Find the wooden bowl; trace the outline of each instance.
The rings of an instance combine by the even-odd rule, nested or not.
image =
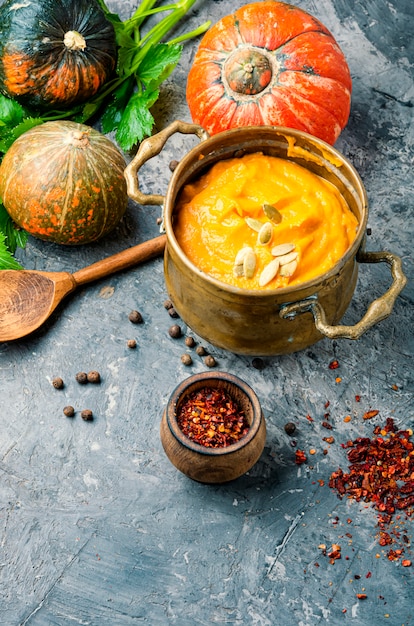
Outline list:
[[[171,395],[163,414],[160,429],[161,441],[166,455],[175,467],[193,480],[204,483],[224,483],[239,477],[248,471],[258,460],[264,448],[266,436],[266,425],[259,401],[254,391],[242,380],[234,375],[222,372],[211,373],[203,372],[189,377],[177,386]],[[246,435],[237,442],[226,447],[209,448],[194,442],[183,433],[177,422],[177,412],[189,394],[204,387],[224,389],[238,404],[243,411],[249,423],[250,427]]]

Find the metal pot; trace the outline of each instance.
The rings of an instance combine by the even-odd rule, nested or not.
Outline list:
[[[288,128],[266,126],[237,128],[210,137],[200,126],[177,121],[158,134],[143,141],[135,157],[125,171],[129,196],[140,204],[163,205],[163,224],[167,237],[164,265],[166,287],[179,315],[195,333],[212,344],[238,354],[262,356],[285,354],[301,350],[315,343],[324,337],[357,339],[370,327],[390,315],[397,297],[406,284],[400,258],[389,252],[366,252],[365,240],[368,211],[366,191],[356,170],[336,149],[309,134]],[[179,246],[174,233],[174,214],[177,198],[185,184],[198,178],[217,161],[260,151],[266,154],[291,160],[324,178],[336,186],[358,219],[359,225],[357,235],[352,245],[331,270],[316,278],[296,286],[265,291],[240,289],[223,283],[200,271],[185,255]],[[143,194],[139,189],[137,172],[147,160],[160,153],[169,137],[177,132],[197,135],[202,141],[188,152],[175,169],[168,186],[166,196]],[[390,266],[393,282],[387,293],[372,302],[363,318],[353,326],[338,325],[350,302],[356,286],[359,263],[373,263],[384,262]]]

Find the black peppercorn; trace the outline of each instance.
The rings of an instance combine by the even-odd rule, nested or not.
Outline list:
[[[191,355],[187,354],[183,354],[181,357],[181,360],[184,365],[188,366],[192,364],[192,359]]]
[[[192,336],[188,336],[185,338],[185,342],[186,346],[190,347],[191,348],[195,346],[195,340]]]
[[[85,409],[81,411],[81,416],[84,421],[92,421],[93,419],[93,415],[92,411],[88,409]]]
[[[139,324],[143,323],[143,318],[140,312],[136,310],[132,310],[129,315],[129,320],[132,322],[130,323]]]
[[[259,370],[263,370],[265,367],[265,363],[263,360],[263,359],[257,357],[252,359],[252,365],[255,369]]]
[[[131,339],[127,341],[127,347],[131,349],[135,349],[137,347],[137,343],[135,339]]]
[[[169,164],[169,170],[173,172],[176,168],[179,162],[176,160],[171,160]]]
[[[163,304],[164,308],[168,310],[169,309],[173,307],[173,304],[171,300],[167,299],[168,300],[165,300]]]
[[[296,430],[296,426],[294,423],[290,422],[289,422],[284,425],[285,432],[289,435],[293,435],[293,434]]]
[[[173,338],[177,338],[181,337],[182,333],[181,328],[179,325],[175,324],[169,328],[169,335]]]
[[[57,389],[61,389],[64,387],[64,383],[61,377],[55,377],[52,381],[52,385]]]
[[[75,377],[76,381],[81,384],[86,384],[88,381],[88,377],[86,372],[78,372]]]
[[[173,318],[178,318],[179,316],[177,312],[173,306],[168,309],[168,314]]]
[[[198,346],[196,349],[196,351],[197,355],[201,356],[205,356],[207,354],[206,349],[202,346]]]
[[[204,360],[204,361],[207,366],[211,368],[216,366],[217,364],[217,363],[214,357],[210,355],[207,355]]]
[[[98,384],[102,381],[101,380],[100,373],[97,371],[89,371],[87,375],[87,380],[89,383]]]
[[[66,406],[65,408],[64,406],[63,412],[66,417],[72,417],[76,414],[75,413],[74,407],[70,406]]]

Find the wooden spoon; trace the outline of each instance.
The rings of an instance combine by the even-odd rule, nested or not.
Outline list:
[[[68,272],[49,272],[33,270],[0,270],[0,341],[8,341],[24,337],[40,327],[48,318],[64,297],[75,290],[79,286],[105,277],[160,255],[164,250],[166,242],[166,236],[162,235],[99,261],[72,274]]]

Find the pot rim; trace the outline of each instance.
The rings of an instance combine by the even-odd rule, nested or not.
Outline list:
[[[261,423],[264,418],[259,400],[253,389],[243,380],[237,376],[223,371],[219,371],[214,373],[204,372],[195,374],[185,379],[175,387],[170,396],[165,409],[165,414],[168,427],[175,438],[186,448],[201,455],[217,457],[230,454],[238,451],[248,445],[256,436],[259,430]],[[179,427],[176,418],[176,410],[179,402],[183,395],[190,391],[192,387],[199,388],[208,386],[208,382],[213,380],[218,381],[223,381],[239,389],[247,397],[252,409],[252,421],[248,433],[236,442],[226,447],[209,448],[191,441],[182,431]]]
[[[338,275],[349,260],[355,256],[364,241],[368,217],[368,205],[367,194],[362,180],[356,169],[348,159],[334,147],[320,139],[303,131],[279,126],[251,126],[235,128],[213,135],[192,148],[179,162],[170,180],[165,198],[164,209],[164,226],[167,237],[167,246],[172,245],[176,254],[190,269],[216,288],[229,292],[230,294],[252,296],[256,298],[265,298],[298,294],[306,290],[311,290],[315,291]],[[171,199],[172,189],[177,185],[177,181],[194,160],[202,160],[206,147],[219,142],[220,138],[234,135],[236,138],[246,132],[259,134],[268,133],[289,136],[294,139],[302,139],[317,146],[323,155],[327,153],[334,159],[328,162],[332,164],[339,161],[351,175],[356,183],[353,188],[361,202],[361,214],[355,239],[345,253],[330,270],[311,279],[293,286],[263,290],[240,288],[215,278],[209,274],[202,271],[185,255],[176,238],[173,227],[172,220],[175,206]],[[178,190],[181,191],[183,184]]]

